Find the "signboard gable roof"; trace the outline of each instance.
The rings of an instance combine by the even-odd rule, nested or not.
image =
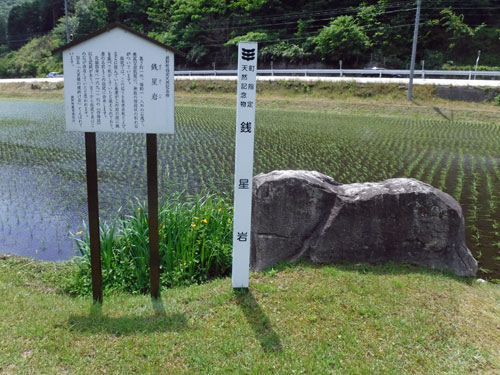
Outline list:
[[[52,51],[53,54],[61,53],[66,50],[112,30],[118,28],[130,33],[158,46],[181,56],[185,56],[185,54],[177,49],[173,48],[150,37],[118,22],[110,24],[103,28],[71,42]]]

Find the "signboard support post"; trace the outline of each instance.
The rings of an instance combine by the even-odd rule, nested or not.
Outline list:
[[[160,298],[160,269],[158,215],[158,177],[157,134],[174,134],[174,53],[182,53],[170,47],[119,23],[113,23],[85,37],[74,41],[53,51],[53,53],[63,53],[63,65],[65,77],[65,97],[66,131],[84,131],[86,156],[92,285],[94,302],[103,303],[98,196],[96,147],[96,131],[116,133],[146,133],[146,141],[148,200],[150,286],[152,298]]]
[[[257,68],[257,42],[240,42],[238,49],[238,75],[236,129],[235,164],[234,199],[233,242],[232,283],[233,289],[248,290],[251,231],[252,191],[255,119],[256,80]]]
[[[91,262],[92,287],[93,293],[93,301],[101,304],[103,300],[102,291],[101,252],[100,247],[99,219],[98,208],[98,194],[97,171],[96,146],[96,136],[95,132],[85,132],[86,167],[87,171],[88,210],[89,214],[89,232],[90,240]]]
[[[160,268],[159,245],[158,218],[158,196],[157,161],[157,134],[146,133],[147,147],[147,174],[148,196],[148,208],[149,230],[149,244],[150,256],[149,254],[150,272],[151,296],[156,299],[159,298],[160,284]]]

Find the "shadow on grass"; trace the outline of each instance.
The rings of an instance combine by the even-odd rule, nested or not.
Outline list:
[[[256,338],[259,341],[262,348],[265,352],[282,352],[282,345],[279,337],[273,329],[270,321],[266,314],[263,312],[251,291],[243,290],[234,290],[236,302],[244,314],[247,321],[253,330]]]
[[[166,316],[166,312],[161,297],[157,298],[153,298],[154,297],[151,298],[152,306],[157,316]]]
[[[439,107],[432,107],[436,113],[437,113],[447,120],[449,121],[453,121],[453,112],[451,112],[451,117],[446,116],[441,110]]]
[[[151,333],[164,332],[181,331],[187,328],[187,317],[182,313],[166,314],[163,304],[160,299],[153,301],[153,307],[155,315],[110,317],[102,314],[102,305],[98,304],[93,305],[88,316],[70,316],[68,322],[69,328],[74,331],[96,333],[109,333],[117,336],[128,335],[139,333]]]

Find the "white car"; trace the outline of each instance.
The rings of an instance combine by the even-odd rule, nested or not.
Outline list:
[[[46,78],[55,78],[62,77],[64,76],[60,73],[56,72],[51,72],[46,75]]]

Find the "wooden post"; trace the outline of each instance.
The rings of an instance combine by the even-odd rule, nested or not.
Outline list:
[[[95,132],[85,132],[85,144],[86,158],[87,180],[88,201],[89,223],[90,246],[91,254],[91,266],[92,282],[93,298],[94,302],[102,303],[103,299],[102,292],[102,282],[101,259],[100,243],[99,224],[98,201],[97,165],[96,152],[96,136]]]
[[[154,299],[159,298],[160,282],[160,265],[159,248],[158,215],[158,193],[157,170],[157,135],[148,133],[146,136],[147,140],[147,174],[148,196],[149,239],[150,255],[150,274],[151,294]]]

